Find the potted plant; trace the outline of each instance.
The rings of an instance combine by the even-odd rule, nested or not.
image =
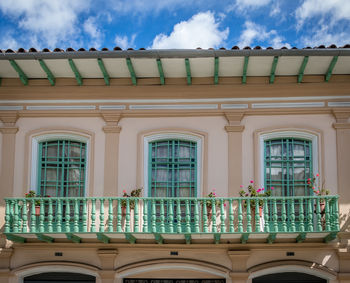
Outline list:
[[[123,197],[126,198],[133,197],[131,198],[136,198],[141,196],[141,193],[143,188],[138,188],[131,191],[130,195],[125,191],[127,190],[123,190]],[[128,200],[125,199],[121,200],[122,214],[125,215],[126,215],[126,211],[127,201]],[[130,209],[134,209],[135,207],[135,200],[133,199],[129,201],[129,205]]]
[[[29,192],[27,193],[25,193],[25,198],[31,198],[40,197],[40,195],[36,195],[36,192],[33,190],[29,190]],[[40,215],[40,200],[36,200],[34,201],[35,209],[35,215],[38,216]]]
[[[317,173],[313,178],[309,178],[307,179],[307,183],[309,187],[313,192],[314,195],[317,196],[324,196],[329,195],[330,191],[329,190],[324,188],[324,183],[323,181],[321,186],[320,183],[320,174]],[[321,214],[324,214],[325,206],[325,199],[323,198],[321,198],[319,203],[320,205],[320,210]],[[315,208],[315,214],[317,210],[317,203],[314,204]]]
[[[207,213],[208,218],[211,219],[212,217],[212,200],[210,199],[208,199],[204,201],[204,204],[202,201],[202,205],[206,205]],[[216,189],[214,188],[209,194],[204,197],[208,198],[216,198]],[[219,205],[219,201],[215,200],[215,204],[216,206]]]
[[[260,198],[272,196],[271,195],[272,190],[274,190],[274,187],[270,187],[270,188],[266,190],[265,188],[256,188],[253,180],[251,180],[250,183],[247,188],[247,191],[243,189],[243,185],[240,186],[241,190],[239,193],[240,197],[244,197],[246,198],[248,197],[255,198],[249,201],[247,199],[244,203],[244,207],[248,206],[249,203],[250,207],[252,216],[253,215],[255,215],[255,210],[256,204],[258,201],[259,209],[259,216],[262,217],[264,200],[262,199],[257,200],[256,198]]]

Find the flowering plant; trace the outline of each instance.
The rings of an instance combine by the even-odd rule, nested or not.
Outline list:
[[[312,189],[313,192],[315,196],[320,196],[329,195],[330,191],[329,190],[324,188],[324,181],[321,186],[320,183],[320,175],[317,173],[313,178],[309,178],[307,179],[307,183],[310,189]],[[325,202],[324,201],[324,199],[320,199],[321,203]]]
[[[240,186],[241,190],[239,193],[240,197],[245,197],[258,198],[267,197],[271,196],[271,191],[274,190],[274,187],[270,187],[269,191],[264,188],[260,188],[256,189],[253,179],[252,181],[251,179],[250,183],[247,188],[247,192],[243,189],[243,185]],[[252,200],[250,200],[250,205],[251,207],[255,207],[256,205],[256,200],[254,199]],[[261,206],[262,208],[263,202],[262,198],[261,200],[258,200],[260,208]],[[247,200],[244,205],[246,208],[247,204]]]
[[[36,198],[41,197],[41,195],[37,195],[35,191],[33,190],[29,190],[29,192],[27,193],[25,193],[25,198]],[[40,200],[35,200],[35,206],[40,206]],[[50,197],[50,195],[45,195],[45,197]]]
[[[208,198],[216,198],[216,189],[214,188],[209,194],[204,197]],[[205,200],[205,203],[208,208],[210,207],[211,209],[212,205],[212,200]],[[215,205],[219,205],[219,201],[217,200],[215,200]]]
[[[123,190],[123,196],[124,198],[135,197],[140,197],[143,188],[138,188],[131,191],[130,195],[125,191],[127,190]],[[129,203],[130,208],[133,209],[135,206],[135,200],[130,200]],[[127,203],[126,199],[123,199],[121,202],[122,207],[126,207]]]

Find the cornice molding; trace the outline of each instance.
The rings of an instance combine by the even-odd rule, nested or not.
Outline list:
[[[2,127],[1,129],[0,127],[0,132],[3,134],[16,134],[18,132],[19,128],[17,127]]]

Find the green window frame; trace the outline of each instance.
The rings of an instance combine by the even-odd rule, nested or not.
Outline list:
[[[82,197],[85,195],[86,171],[86,153],[86,143],[72,140],[51,140],[47,141],[39,142],[38,161],[38,194],[45,196],[49,195],[53,197]]]
[[[307,183],[307,179],[313,177],[313,162],[312,141],[307,139],[288,137],[265,140],[264,143],[264,185],[267,190],[274,186],[272,193],[273,196],[306,196],[312,193]]]
[[[149,190],[148,195],[151,197],[197,197],[197,172],[198,168],[197,159],[197,142],[177,139],[169,139],[167,140],[158,140],[149,143],[148,190]]]

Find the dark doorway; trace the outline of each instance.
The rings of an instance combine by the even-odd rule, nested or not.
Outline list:
[[[123,281],[123,283],[226,283],[226,280],[224,279],[136,279],[124,278]]]
[[[290,272],[286,272],[284,273],[278,273],[261,276],[253,279],[252,283],[301,283],[299,282],[306,283],[327,283],[327,280],[311,275],[303,273]]]
[[[24,279],[24,283],[95,283],[96,281],[94,276],[76,273],[56,272],[52,272],[48,273],[43,273],[26,277]]]

